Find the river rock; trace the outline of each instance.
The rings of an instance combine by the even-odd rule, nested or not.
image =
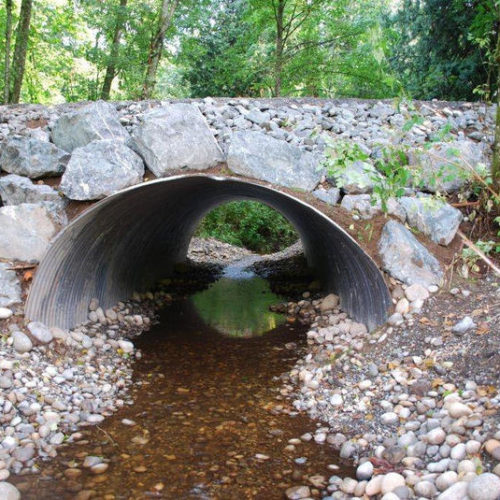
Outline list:
[[[46,207],[35,204],[23,204],[0,207],[0,258],[9,259],[15,259],[23,261],[39,261],[44,255],[50,241],[57,232],[57,228],[53,216]]]
[[[461,335],[465,333],[467,331],[471,329],[476,327],[476,325],[473,319],[469,316],[465,316],[463,319],[458,322],[452,327],[452,331],[457,335]]]
[[[466,161],[473,168],[479,170],[478,165],[486,163],[484,144],[468,141],[459,140],[450,143],[444,142],[432,144],[429,149],[414,149],[409,151],[408,156],[409,165],[414,170],[414,182],[427,191],[434,192],[439,191],[452,192],[457,190],[463,186],[472,178],[472,174],[466,165]]]
[[[461,212],[444,201],[425,196],[418,197],[401,197],[400,202],[406,213],[406,217],[409,224],[431,238],[432,241],[442,245],[448,245],[453,239],[463,218]]]
[[[425,480],[420,481],[415,485],[414,490],[417,495],[421,497],[428,498],[434,498],[437,493],[436,487],[432,482]]]
[[[471,500],[498,500],[500,497],[500,478],[494,474],[490,473],[483,473],[470,481],[467,488],[467,493]]]
[[[7,319],[11,317],[13,313],[12,310],[4,307],[0,307],[0,320],[2,320]]]
[[[298,500],[307,498],[311,496],[310,488],[307,486],[293,486],[295,487],[288,488],[285,493],[286,498],[289,500]]]
[[[384,476],[382,480],[381,486],[381,490],[382,494],[385,494],[391,492],[397,488],[405,485],[405,480],[403,476],[394,472],[390,472]]]
[[[69,159],[67,152],[60,149],[51,143],[34,138],[25,136],[10,136],[3,144],[0,149],[0,170],[13,174],[21,175],[35,179],[48,176],[56,176],[62,174]]]
[[[366,481],[370,480],[373,475],[374,468],[372,463],[368,460],[368,461],[364,462],[357,467],[356,474],[356,478],[360,481]]]
[[[21,495],[18,489],[13,485],[9,483],[4,481],[0,481],[0,499],[5,500],[19,500],[21,499]]]
[[[320,311],[323,313],[330,311],[336,308],[339,304],[339,298],[337,295],[333,294],[328,294],[321,302],[320,307]]]
[[[468,498],[467,493],[468,483],[464,481],[459,481],[451,486],[437,497],[437,500],[456,500]]]
[[[56,122],[52,131],[52,139],[55,145],[64,150],[70,152],[77,148],[85,146],[95,140],[110,139],[108,140],[128,142],[130,137],[127,131],[120,123],[118,114],[113,105],[102,101],[97,101],[89,104],[72,112],[62,115]]]
[[[233,134],[228,152],[227,161],[230,170],[237,174],[270,182],[274,184],[292,188],[299,188],[311,192],[319,182],[321,175],[317,168],[319,162],[310,152],[304,152],[299,148],[284,141],[276,139],[262,132],[256,131],[241,131]]]
[[[38,344],[47,344],[51,342],[53,338],[52,334],[49,328],[42,323],[38,322],[30,322],[27,327],[33,340]]]
[[[9,264],[0,261],[0,307],[8,307],[14,304],[21,302],[21,287],[15,271],[9,269]]]
[[[167,176],[171,171],[180,169],[195,170],[204,170],[214,166],[223,159],[223,155],[204,117],[196,106],[186,103],[178,103],[157,108],[144,115],[142,122],[133,132],[134,149],[141,155],[149,169],[158,177]]]
[[[427,287],[431,285],[439,285],[443,277],[443,273],[440,265],[436,258],[418,241],[406,227],[396,221],[390,220],[384,226],[378,246],[379,252],[382,259],[384,269],[388,272],[395,278],[409,285],[417,283]]]
[[[23,353],[28,352],[32,349],[33,345],[31,339],[27,335],[20,331],[16,331],[12,334],[13,342],[13,346],[15,350],[19,353]]]
[[[123,188],[140,183],[144,175],[144,166],[141,158],[121,141],[111,140],[100,140],[92,142],[85,146],[74,150],[61,182],[60,189],[68,198],[75,200],[92,200],[104,198]]]

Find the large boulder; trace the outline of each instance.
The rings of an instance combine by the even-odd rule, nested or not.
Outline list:
[[[121,141],[109,140],[94,141],[83,147],[75,149],[69,162],[66,171],[63,176],[60,186],[61,191],[71,200],[94,200],[103,198],[121,189],[141,182],[144,175],[144,165],[141,158]]]
[[[34,179],[36,179],[47,176],[56,176],[62,174],[69,159],[69,155],[64,151],[60,149],[53,144],[36,138],[25,136],[10,136],[3,144],[0,150],[0,168],[9,173],[21,175]]]
[[[23,204],[0,207],[0,258],[25,261],[39,261],[44,255],[50,241],[57,232],[58,228],[52,216],[45,206],[34,204]]]
[[[379,253],[382,259],[383,267],[391,276],[409,285],[418,284],[428,287],[431,285],[440,285],[443,278],[443,272],[438,261],[413,235],[405,226],[393,220],[389,220],[384,226],[378,246]]]
[[[14,304],[21,302],[21,287],[15,271],[9,269],[10,265],[4,262],[0,262],[0,307],[8,307]]]
[[[458,190],[473,178],[472,169],[484,174],[485,166],[487,162],[484,145],[467,140],[460,141],[435,143],[427,149],[414,149],[409,151],[408,156],[409,165],[413,171],[414,183],[426,190],[432,192],[442,191],[451,192]]]
[[[400,202],[406,213],[408,223],[429,237],[435,242],[442,245],[448,245],[453,239],[457,231],[462,220],[462,216],[461,212],[444,201],[427,196],[422,196],[418,197],[401,197]]]
[[[203,170],[214,166],[223,159],[223,155],[205,119],[197,107],[191,104],[183,103],[177,103],[160,107],[151,111],[144,116],[142,122],[133,132],[134,149],[142,156],[148,168],[158,177],[167,176],[171,171],[180,169],[197,170]]]
[[[233,134],[228,152],[227,161],[230,170],[237,174],[262,180],[278,185],[312,191],[320,181],[321,173],[318,169],[318,160],[310,153],[304,152],[299,148],[284,141],[279,140],[259,131],[240,131]]]
[[[64,208],[65,203],[58,192],[49,186],[35,184],[25,177],[13,174],[0,178],[0,197],[4,205],[16,205],[24,203],[52,202],[60,205]]]
[[[120,124],[119,116],[114,106],[109,103],[101,101],[97,101],[89,104],[75,111],[62,115],[56,122],[52,130],[52,140],[58,147],[66,151],[71,152],[76,148],[85,146],[95,140],[111,139],[126,142],[130,140],[130,136],[126,129]]]

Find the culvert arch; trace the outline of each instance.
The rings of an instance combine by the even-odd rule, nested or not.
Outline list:
[[[339,295],[342,308],[354,319],[372,329],[385,322],[390,304],[390,296],[382,275],[376,265],[357,243],[338,225],[313,207],[292,196],[272,188],[234,178],[203,175],[186,175],[156,180],[128,188],[102,200],[74,220],[55,238],[41,262],[32,284],[25,310],[26,317],[53,326],[70,328],[86,320],[90,300],[96,296],[103,307],[111,307],[119,301],[129,298],[136,291],[147,291],[160,279],[168,276],[175,264],[185,259],[190,240],[200,220],[214,207],[228,201],[244,199],[262,202],[282,213],[299,232],[309,264],[323,282],[325,288]]]

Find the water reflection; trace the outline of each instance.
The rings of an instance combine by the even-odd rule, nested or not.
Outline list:
[[[271,291],[268,282],[245,269],[243,265],[235,264],[227,267],[222,278],[212,284],[209,288],[194,295],[191,300],[199,315],[205,323],[225,335],[235,337],[255,337],[273,329],[285,322],[286,318],[282,315],[269,311],[269,306],[286,300]]]

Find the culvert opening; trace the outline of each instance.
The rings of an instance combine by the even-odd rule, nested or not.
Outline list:
[[[341,307],[354,319],[373,329],[385,321],[390,303],[390,297],[384,280],[376,265],[362,249],[341,227],[314,208],[292,196],[268,187],[232,178],[201,175],[189,175],[158,180],[125,189],[101,201],[77,218],[58,235],[41,262],[33,283],[26,306],[26,318],[67,329],[86,321],[90,300],[96,297],[103,308],[111,307],[119,301],[132,296],[135,291],[148,291],[160,278],[171,275],[177,263],[185,261],[190,240],[203,217],[216,207],[230,201],[247,200],[261,202],[277,210],[293,225],[300,237],[309,266],[321,281],[324,290],[336,293],[340,298]]]

